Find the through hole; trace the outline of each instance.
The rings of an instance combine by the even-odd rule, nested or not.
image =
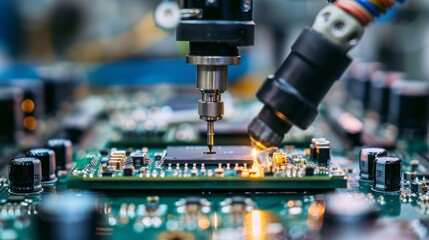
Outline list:
[[[359,41],[358,35],[355,31],[354,33],[352,33],[348,39],[348,42],[349,46],[353,46],[357,45]]]
[[[325,22],[327,22],[328,21],[330,17],[330,13],[328,11],[326,14],[325,12],[322,16]]]
[[[334,26],[335,30],[340,31],[342,31],[343,30],[345,26],[344,22],[336,22]]]

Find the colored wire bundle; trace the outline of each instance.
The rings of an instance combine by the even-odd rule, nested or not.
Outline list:
[[[356,18],[365,26],[369,24],[376,18],[380,16],[385,13],[395,5],[395,0],[339,0],[335,2],[336,6],[349,13]],[[398,0],[396,1],[402,3],[407,0]]]

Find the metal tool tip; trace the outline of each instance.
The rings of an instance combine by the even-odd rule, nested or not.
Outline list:
[[[214,140],[214,122],[212,121],[208,121],[207,124],[207,139],[208,153],[213,154]]]

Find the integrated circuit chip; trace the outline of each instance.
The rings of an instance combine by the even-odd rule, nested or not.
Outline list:
[[[193,164],[195,163],[200,164],[212,165],[225,164],[229,163],[232,164],[247,164],[251,165],[253,163],[251,147],[247,146],[215,146],[213,150],[216,154],[209,154],[203,153],[207,150],[207,146],[171,146],[166,148],[166,154],[164,158],[164,164],[186,164],[184,163]]]

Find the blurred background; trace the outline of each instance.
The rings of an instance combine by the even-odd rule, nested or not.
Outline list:
[[[86,154],[96,152],[104,156],[121,148],[128,156],[135,150],[156,151],[154,164],[160,162],[167,147],[182,145],[206,145],[206,123],[198,118],[197,107],[201,94],[196,88],[196,66],[186,64],[189,43],[176,41],[174,21],[167,17],[178,13],[160,14],[161,6],[172,1],[164,0],[0,0],[0,179],[1,239],[13,239],[10,234],[17,239],[27,239],[29,221],[15,221],[28,205],[35,213],[41,198],[36,194],[34,198],[9,195],[7,165],[13,156],[22,156],[28,149],[45,146],[49,139],[69,139],[74,147],[68,144],[70,164],[86,158]],[[349,69],[335,84],[322,103],[319,115],[312,126],[304,131],[294,127],[286,136],[280,148],[288,151],[308,147],[313,137],[329,138],[328,153],[337,158],[348,179],[348,188],[337,191],[361,192],[368,200],[345,198],[334,199],[327,208],[327,229],[333,225],[334,233],[353,229],[353,235],[366,239],[354,231],[371,235],[367,228],[353,228],[359,226],[371,226],[380,230],[380,225],[367,224],[368,216],[372,219],[372,208],[357,209],[356,200],[364,205],[376,203],[383,207],[384,216],[392,217],[396,221],[384,221],[394,239],[417,239],[399,235],[395,232],[408,233],[404,226],[414,225],[420,214],[424,215],[422,239],[427,235],[429,223],[427,216],[429,212],[427,189],[429,171],[429,0],[411,0],[394,8],[367,28],[360,44],[350,54],[354,60]],[[229,67],[228,89],[222,96],[225,106],[224,120],[215,122],[216,145],[250,145],[247,129],[248,122],[261,110],[262,104],[256,100],[255,94],[267,77],[278,69],[289,52],[292,44],[305,26],[311,25],[317,13],[327,4],[327,0],[254,0],[255,46],[240,48],[241,64]],[[370,190],[367,182],[366,191],[357,182],[361,146],[376,146],[384,148],[403,159],[408,175],[403,175],[408,184],[402,193],[381,195]],[[304,231],[296,231],[293,224],[309,225],[309,230],[320,230],[325,207],[319,201],[317,195],[286,198],[270,193],[257,201],[272,209],[290,226],[291,239],[307,239]],[[112,195],[101,208],[108,216],[112,208],[109,203],[126,213],[127,205],[121,203],[146,201],[142,194],[127,198],[132,191],[126,191],[126,196]],[[48,203],[67,220],[80,212],[75,210],[86,203],[54,200]],[[44,194],[60,194],[66,192],[66,179],[72,174],[64,159],[58,175],[59,183],[52,188],[46,187]],[[257,229],[276,231],[280,228],[268,228],[257,211],[252,220]],[[134,225],[131,220],[128,229],[119,224],[120,231],[141,234],[144,225]],[[147,198],[146,212],[151,213],[160,200],[158,196]],[[174,204],[180,194],[177,190],[164,192],[172,195],[167,201]],[[64,228],[73,231],[89,224],[79,222],[79,228],[71,227],[65,222]],[[107,228],[101,228],[102,235],[109,238]],[[117,224],[115,218],[109,218],[110,227]],[[338,210],[328,212],[331,206],[340,206]],[[123,235],[110,232],[112,238]],[[351,239],[340,235],[336,235],[337,239]],[[192,239],[175,237],[159,239]],[[81,195],[78,187],[73,194]],[[205,189],[202,195],[211,195]],[[319,223],[311,225],[311,219]],[[308,174],[312,180],[313,170]]]
[[[1,80],[6,81],[15,78],[41,77],[37,72],[39,67],[66,64],[82,70],[89,84],[147,84],[163,82],[174,82],[180,84],[194,84],[194,67],[185,65],[183,56],[188,52],[186,44],[176,43],[174,29],[167,31],[157,27],[153,14],[156,8],[162,1],[150,0],[128,0],[124,1],[98,0],[89,2],[78,0],[44,0],[36,2],[25,0],[5,0],[1,2],[0,32]],[[367,30],[363,42],[352,52],[352,56],[369,61],[383,62],[386,69],[407,72],[410,78],[428,78],[428,46],[427,42],[428,32],[427,22],[429,3],[423,0],[414,0],[399,9],[394,10]],[[242,50],[245,57],[243,65],[232,69],[231,80],[236,80],[245,75],[254,73],[271,72],[277,68],[288,53],[290,44],[305,25],[310,25],[318,11],[327,3],[323,0],[272,0],[260,1],[256,0],[254,21],[258,24],[255,47]],[[172,71],[161,71],[166,68]]]
[[[90,125],[101,113],[109,115],[112,125],[130,130],[134,130],[142,126],[141,122],[147,122],[147,114],[139,120],[139,109],[146,113],[153,106],[163,106],[176,117],[165,120],[168,124],[183,121],[199,122],[195,109],[199,93],[194,88],[196,79],[195,66],[186,64],[185,57],[188,51],[187,43],[175,41],[175,28],[161,28],[163,19],[155,18],[157,7],[166,1],[154,0],[94,0],[90,2],[81,0],[1,0],[0,5],[0,81],[4,94],[22,98],[16,109],[1,108],[3,114],[13,115],[2,127],[1,139],[5,142],[31,145],[31,140],[34,136],[62,134],[72,138],[83,126]],[[369,103],[370,90],[373,78],[392,72],[396,72],[395,80],[416,80],[427,83],[429,76],[429,29],[428,23],[429,2],[425,0],[413,0],[399,8],[395,8],[367,29],[361,44],[350,53],[355,60],[350,72],[336,86],[328,97],[332,102],[351,103],[343,107],[362,120],[369,110],[376,108]],[[239,119],[240,124],[227,128],[240,129],[244,136],[247,122],[260,109],[258,103],[241,108],[234,103],[252,101],[258,88],[269,74],[273,73],[281,64],[289,51],[289,47],[305,25],[310,25],[318,11],[327,4],[325,0],[254,0],[254,19],[257,25],[255,46],[241,48],[242,64],[230,67],[228,94],[226,94],[226,118]],[[417,108],[421,122],[427,121],[427,105],[423,104]],[[182,120],[175,110],[189,110]],[[154,123],[150,123],[142,130],[153,130]],[[55,133],[53,125],[60,122],[60,126]],[[386,122],[393,123],[397,120],[386,117]],[[373,103],[379,95],[373,90]],[[381,108],[388,109],[390,103],[385,103]],[[427,136],[427,123],[422,135]],[[247,117],[243,120],[243,111]]]

